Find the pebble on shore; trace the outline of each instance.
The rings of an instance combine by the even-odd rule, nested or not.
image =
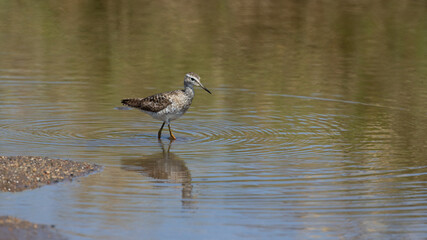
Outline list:
[[[50,159],[45,157],[23,156],[0,156],[0,190],[6,192],[17,192],[40,187],[44,185],[56,183],[66,180],[71,180],[75,177],[83,176],[100,169],[99,165],[83,162],[77,162],[68,160],[54,159]]]

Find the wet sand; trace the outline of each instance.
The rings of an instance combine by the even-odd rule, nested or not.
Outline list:
[[[12,157],[0,156],[0,190],[4,192],[18,192],[30,189],[34,189],[49,184],[57,183],[66,180],[70,181],[76,177],[83,176],[101,169],[101,166],[84,162],[77,162],[68,160],[52,159],[40,157],[26,156],[14,156]],[[0,216],[0,240],[7,239],[9,240],[36,239],[60,240],[67,239],[56,230],[53,225],[49,225],[37,224],[16,218],[7,216]]]
[[[67,160],[43,158],[44,157],[22,156],[11,156],[13,157],[0,156],[0,191],[9,192],[17,192],[29,189],[34,189],[49,184],[57,183],[62,181],[69,180],[69,181],[76,177],[83,176],[98,170],[102,167],[98,165],[84,162],[78,162]]]
[[[68,239],[61,235],[55,228],[55,226],[51,225],[35,224],[27,221],[12,217],[6,216],[0,216],[0,240],[24,240],[28,239],[35,240],[63,240]]]

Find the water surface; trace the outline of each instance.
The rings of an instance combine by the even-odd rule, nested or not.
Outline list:
[[[14,216],[38,223],[53,224],[71,239],[322,239],[425,239],[427,235],[427,43],[427,6],[424,1],[382,1],[189,1],[182,3],[163,1],[83,1],[63,2],[3,1],[0,5],[0,155],[35,155],[97,163],[105,166],[104,171],[78,180],[20,193],[1,193],[0,214]],[[161,123],[138,111],[119,110],[121,98],[146,96],[159,92],[182,88],[184,74],[190,71],[198,73],[213,96],[197,88],[192,107],[182,118],[172,123],[177,140],[170,142],[166,130],[159,142],[156,137]]]

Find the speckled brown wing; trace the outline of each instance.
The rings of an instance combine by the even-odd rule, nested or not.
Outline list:
[[[120,102],[123,104],[131,107],[140,109],[145,111],[158,112],[162,110],[172,103],[171,102],[168,98],[164,97],[166,96],[162,93],[154,95],[144,98],[136,98],[124,99]]]

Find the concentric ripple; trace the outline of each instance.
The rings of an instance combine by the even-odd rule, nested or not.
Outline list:
[[[248,156],[264,156],[274,158],[284,154],[296,156],[300,154],[332,154],[346,140],[342,137],[349,133],[349,128],[355,126],[347,126],[347,121],[352,121],[358,124],[365,119],[357,119],[350,115],[340,114],[326,110],[316,111],[295,107],[290,114],[282,115],[280,109],[274,108],[255,111],[245,108],[233,109],[233,114],[226,114],[219,118],[214,115],[224,113],[224,109],[217,108],[209,109],[198,109],[190,112],[183,118],[173,123],[172,128],[179,137],[178,141],[190,142],[200,145],[199,153],[212,151],[204,146],[213,145],[222,150],[232,149],[232,155],[244,154]],[[143,145],[146,140],[155,138],[160,123],[142,113],[131,111],[120,111],[121,108],[110,107],[108,112],[92,112],[84,113],[74,110],[71,104],[60,110],[60,118],[54,115],[58,110],[54,106],[35,103],[24,108],[28,109],[36,108],[53,117],[31,117],[27,115],[19,119],[13,119],[14,113],[14,105],[5,105],[6,113],[10,116],[0,119],[0,127],[4,135],[10,142],[21,143],[32,143],[52,145],[77,146],[136,146]],[[367,134],[381,136],[381,140],[385,142],[392,136],[371,125]],[[168,137],[166,129],[163,136]],[[283,96],[274,96],[278,99]]]

